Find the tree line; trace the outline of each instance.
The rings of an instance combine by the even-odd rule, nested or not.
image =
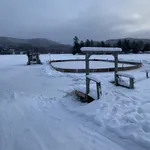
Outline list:
[[[131,41],[127,39],[122,40],[118,40],[118,41],[112,44],[108,43],[109,42],[99,41],[95,41],[87,39],[86,41],[81,40],[81,42],[77,36],[76,35],[73,39],[73,48],[72,52],[73,54],[80,53],[81,53],[80,49],[82,48],[80,47],[117,47],[122,48],[122,52],[125,53],[136,53],[141,52],[150,51],[150,43],[145,43],[142,41]]]
[[[34,46],[31,44],[24,43],[26,44],[22,44],[10,45],[8,44],[4,45],[0,45],[0,54],[13,54],[15,51],[15,54],[20,54],[20,52],[24,54],[25,54],[29,51],[37,53],[37,52],[41,54],[54,53],[71,53],[71,46],[69,47],[60,46],[50,47]]]
[[[46,48],[42,47],[36,47],[29,44],[19,44],[14,46],[9,45],[4,47],[2,46],[0,46],[0,54],[12,54],[14,50],[16,54],[20,54],[20,52],[23,52],[25,54],[28,52],[26,51],[31,51],[35,52],[46,53],[48,50]]]

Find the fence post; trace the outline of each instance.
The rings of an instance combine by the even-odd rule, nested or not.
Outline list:
[[[133,89],[134,89],[134,78],[130,78],[130,88]]]
[[[149,78],[148,72],[146,72],[146,78]]]

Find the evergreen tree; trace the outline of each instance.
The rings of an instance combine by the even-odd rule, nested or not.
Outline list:
[[[122,44],[121,40],[118,40],[117,45],[117,47],[122,48]]]
[[[130,45],[131,48],[133,53],[138,53],[139,49],[138,51],[138,45],[134,40]]]
[[[90,47],[94,47],[94,43],[92,39],[90,42]]]
[[[82,52],[80,50],[80,46],[78,37],[76,35],[73,39],[73,45],[74,43],[73,48],[72,54],[73,53],[74,54]]]
[[[101,42],[96,42],[95,46],[96,44],[96,47],[101,47]]]
[[[128,52],[130,51],[130,41],[129,40],[125,40],[126,47]]]
[[[130,41],[125,39],[126,40],[122,41],[122,48],[125,53],[131,52],[130,51]]]
[[[144,43],[143,52],[148,51],[150,50],[150,44],[148,43],[146,43],[145,45]]]
[[[101,41],[101,47],[105,47],[105,42],[103,41]]]
[[[84,47],[84,43],[83,40],[81,40],[79,46],[80,44],[80,48],[83,47]]]
[[[85,43],[86,48],[87,47],[90,47],[90,40],[88,38]]]
[[[137,41],[139,42],[135,42],[137,43],[137,47],[138,51],[139,51],[143,50],[145,45],[144,45],[143,41]]]
[[[111,47],[109,43],[108,43],[104,45],[106,46],[104,47]]]
[[[1,48],[0,46],[0,52],[3,50],[2,46]]]
[[[79,44],[79,40],[77,36],[76,35],[73,39],[75,49]]]
[[[117,47],[117,43],[115,43],[111,46],[113,47]]]

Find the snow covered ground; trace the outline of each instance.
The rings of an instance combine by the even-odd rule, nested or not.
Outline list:
[[[85,86],[85,74],[70,74],[57,72],[50,67],[47,62],[50,59],[69,59],[84,58],[84,56],[62,55],[41,55],[41,59],[44,64],[40,65],[26,66],[27,61],[27,57],[23,55],[0,56],[0,127],[0,150],[62,150],[100,150],[98,149],[107,150],[150,150],[150,79],[145,79],[145,74],[142,70],[150,67],[150,55],[139,54],[141,55],[120,55],[119,58],[123,60],[142,61],[145,65],[140,69],[127,72],[133,75],[136,77],[135,89],[131,90],[120,87],[116,87],[109,82],[113,77],[113,73],[99,73],[93,74],[102,81],[102,90],[103,94],[100,100],[97,100],[89,104],[81,104],[71,92],[76,87],[80,87]],[[98,58],[113,59],[113,57],[104,55],[100,56],[91,56],[94,58]],[[96,85],[92,84],[92,89],[93,91]]]
[[[53,66],[59,68],[75,69],[85,69],[85,61],[74,61],[70,62],[56,62],[52,63]],[[112,68],[114,67],[114,63],[110,62],[96,61],[90,61],[90,65],[89,67],[94,69],[101,68]],[[118,66],[121,67],[133,66],[134,65],[127,64],[123,64],[119,63]]]

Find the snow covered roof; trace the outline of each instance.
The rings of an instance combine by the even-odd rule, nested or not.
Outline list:
[[[118,53],[122,51],[122,49],[121,48],[109,47],[82,47],[81,50],[82,52],[86,52],[97,53],[111,53],[118,52]]]

